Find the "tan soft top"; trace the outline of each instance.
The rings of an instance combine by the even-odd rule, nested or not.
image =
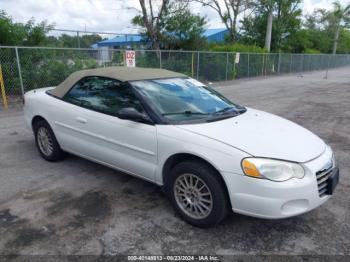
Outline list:
[[[55,88],[49,91],[53,95],[61,98],[69,91],[71,87],[81,79],[88,76],[98,76],[112,78],[123,82],[127,81],[144,80],[157,79],[177,77],[186,77],[186,75],[167,70],[162,69],[144,68],[139,68],[121,67],[115,66],[117,67],[110,67],[93,69],[78,71],[73,73],[68,77],[60,84]]]

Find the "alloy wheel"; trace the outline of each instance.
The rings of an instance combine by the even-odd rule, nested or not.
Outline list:
[[[195,175],[190,173],[186,173],[179,176],[176,180],[173,188],[176,202],[180,208],[185,214],[194,219],[203,219],[207,217],[211,212],[213,208],[213,198],[210,189],[206,183],[202,179]]]
[[[42,126],[38,129],[37,134],[37,139],[39,147],[42,153],[47,156],[51,155],[53,151],[53,141],[49,132],[48,129]]]

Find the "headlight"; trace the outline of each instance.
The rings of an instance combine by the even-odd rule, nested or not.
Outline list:
[[[332,163],[332,168],[336,167],[336,162],[334,152],[332,154],[332,161],[331,159]]]
[[[255,158],[247,158],[243,159],[242,164],[242,168],[245,175],[252,177],[259,178],[263,178],[275,181],[285,181],[290,179],[294,177],[297,178],[303,178],[305,173],[303,167],[299,164],[291,162],[284,161],[264,158]]]
[[[336,163],[335,156],[334,152],[333,152],[331,147],[328,145],[327,146],[330,151],[331,151],[332,155],[331,160],[332,164],[332,168],[336,167]]]

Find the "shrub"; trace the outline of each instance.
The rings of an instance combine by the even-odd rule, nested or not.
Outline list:
[[[236,43],[234,44],[213,44],[209,46],[209,50],[211,51],[224,52],[242,52],[261,53],[267,53],[267,51],[263,48],[257,46],[247,45]]]
[[[303,53],[308,54],[320,54],[322,53],[318,50],[310,48],[306,48]]]

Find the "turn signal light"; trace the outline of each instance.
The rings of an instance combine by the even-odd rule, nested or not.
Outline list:
[[[244,159],[242,163],[242,166],[244,171],[246,175],[258,178],[262,178],[262,177],[255,165],[248,160],[249,159]]]

